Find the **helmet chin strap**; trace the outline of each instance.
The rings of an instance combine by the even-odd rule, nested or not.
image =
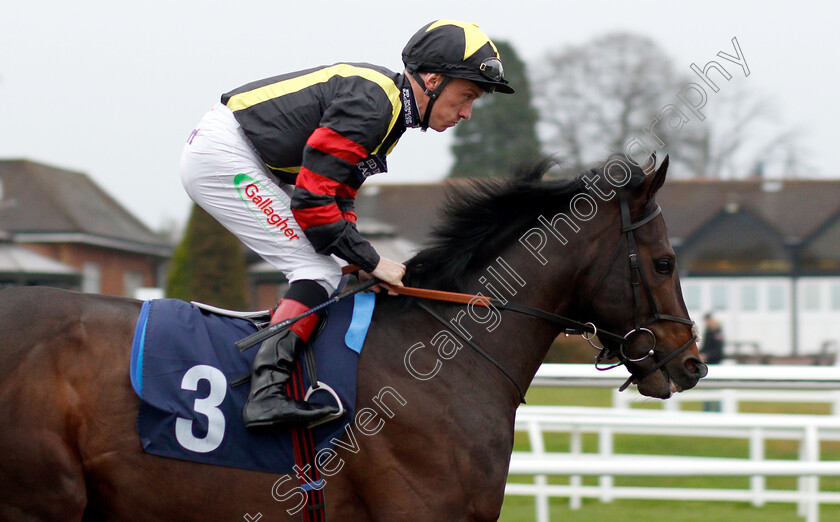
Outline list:
[[[436,89],[432,90],[425,87],[425,81],[420,74],[420,73],[416,71],[411,71],[412,77],[417,81],[418,85],[423,86],[424,92],[429,98],[424,116],[422,118],[420,123],[421,131],[425,132],[428,128],[433,105],[450,79],[450,76],[442,76],[442,80]]]

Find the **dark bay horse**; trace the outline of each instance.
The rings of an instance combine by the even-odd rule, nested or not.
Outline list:
[[[185,462],[144,454],[136,429],[139,401],[129,382],[130,345],[141,302],[32,287],[0,291],[0,520],[64,521],[83,520],[181,521],[232,520],[301,520],[296,478]],[[652,157],[647,171],[615,159],[572,180],[541,180],[546,165],[508,181],[476,183],[457,192],[429,246],[408,263],[407,284],[484,295],[593,325],[609,353],[623,360],[642,394],[662,398],[691,387],[705,374],[679,286],[673,252],[654,196],[665,180],[667,157],[657,169]],[[325,481],[328,520],[496,520],[500,513],[514,435],[514,416],[520,400],[562,326],[548,319],[491,308],[423,301],[380,295],[358,370],[357,414],[338,446],[317,463]],[[486,351],[488,359],[468,343]]]

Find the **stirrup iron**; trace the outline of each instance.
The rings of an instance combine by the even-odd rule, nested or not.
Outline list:
[[[314,392],[323,391],[331,395],[338,408],[337,412],[328,415],[320,419],[311,422],[306,425],[309,429],[342,417],[346,412],[340,399],[335,390],[328,385],[320,381],[315,381],[315,386],[311,385],[305,394],[304,401],[309,403],[309,399]]]

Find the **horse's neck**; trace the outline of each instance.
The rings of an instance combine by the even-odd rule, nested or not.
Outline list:
[[[556,259],[552,261],[556,266],[544,265],[523,246],[518,244],[509,246],[502,254],[497,256],[482,269],[467,276],[464,281],[467,291],[553,313],[567,315],[571,305],[576,271],[571,262],[561,263]],[[481,307],[468,308],[462,322],[471,324],[469,331],[475,335],[475,342],[501,363],[512,375],[521,388],[527,388],[559,331],[557,326],[547,321],[511,311],[492,311],[486,314]],[[574,245],[569,242],[567,259],[574,260]]]

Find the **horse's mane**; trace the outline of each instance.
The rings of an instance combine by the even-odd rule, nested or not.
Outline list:
[[[549,219],[562,209],[567,209],[572,197],[587,190],[582,176],[588,173],[593,176],[604,171],[601,167],[580,173],[572,178],[544,180],[545,173],[558,164],[554,159],[545,158],[530,166],[523,166],[509,179],[472,179],[461,185],[451,185],[448,191],[439,222],[432,230],[425,247],[406,263],[407,271],[404,280],[406,285],[461,292],[465,276],[469,270],[486,262],[505,247],[518,239],[527,227],[536,226],[538,216],[543,215]],[[631,179],[622,190],[633,190],[644,179],[644,171],[631,164]]]

